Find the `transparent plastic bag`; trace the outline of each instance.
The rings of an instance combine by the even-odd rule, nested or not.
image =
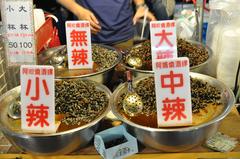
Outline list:
[[[208,28],[207,33],[207,44],[211,48],[213,52],[213,56],[211,61],[208,65],[208,68],[205,73],[217,78],[222,81],[231,88],[233,88],[235,82],[235,78],[237,71],[238,64],[240,59],[240,30],[239,32],[240,24],[240,6],[238,0],[214,0],[210,2],[210,12]]]

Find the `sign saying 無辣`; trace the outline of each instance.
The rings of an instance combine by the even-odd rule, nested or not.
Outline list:
[[[30,64],[36,64],[35,43],[34,36],[33,13],[33,4],[32,0],[3,0],[2,2],[2,6],[1,11],[3,22],[3,26],[5,34],[5,40],[6,40],[5,44],[6,52],[8,63],[8,65],[13,66],[13,65]]]
[[[157,110],[158,126],[161,127],[179,126],[192,125],[192,115],[191,96],[190,87],[189,64],[189,60],[185,57],[180,58],[169,59],[159,60],[154,63],[154,68],[155,88],[156,94]]]
[[[92,54],[91,43],[90,24],[88,21],[67,21],[66,24],[66,31],[67,43],[68,61],[68,65],[69,69],[76,69],[87,68],[91,68],[93,67]]]
[[[21,103],[21,120],[22,130],[37,133],[48,133],[56,131],[55,122],[55,103],[54,96],[55,98],[54,89],[54,68],[51,66],[24,65],[21,66]]]
[[[176,32],[175,21],[173,20],[168,20],[166,21],[153,21],[150,23],[151,41],[152,60],[152,62],[154,62],[159,59],[166,59],[173,58],[177,58],[177,51]]]

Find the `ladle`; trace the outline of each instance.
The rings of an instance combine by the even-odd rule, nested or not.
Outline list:
[[[11,118],[17,120],[15,119],[20,119],[21,117],[21,111],[20,106],[21,108],[21,103],[19,98],[18,98],[9,106],[8,111],[8,116]]]
[[[127,74],[128,90],[127,94],[126,95],[123,100],[123,108],[126,114],[128,114],[130,116],[136,116],[140,114],[142,112],[143,106],[142,98],[134,91],[132,84],[132,76],[130,71],[127,71],[126,74]]]
[[[127,60],[128,65],[136,69],[139,68],[141,68],[143,63],[141,58],[137,56],[129,56],[128,55]]]

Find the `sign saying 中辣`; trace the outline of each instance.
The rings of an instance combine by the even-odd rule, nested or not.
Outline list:
[[[150,23],[151,41],[152,63],[159,59],[166,59],[173,58],[177,58],[177,49],[176,30],[175,21],[173,20],[169,20],[165,21],[153,21]]]
[[[55,98],[54,89],[54,68],[51,66],[24,65],[23,65],[22,64],[20,72],[21,76],[21,126],[24,131],[34,132],[37,133],[54,132],[56,131],[55,122],[55,103],[54,96]]]
[[[87,68],[91,68],[93,67],[92,54],[91,43],[90,24],[88,21],[67,21],[66,24],[66,31],[67,43],[68,61],[68,65],[69,69],[76,69]]]
[[[156,93],[157,111],[158,126],[161,127],[179,126],[192,125],[192,115],[191,96],[190,87],[189,64],[189,60],[185,57],[180,58],[169,59],[159,60],[154,63],[154,67],[155,89]]]
[[[5,33],[5,37],[6,43],[5,41],[6,54],[8,62],[8,65],[13,66],[13,65],[30,64],[36,64],[35,43],[34,33],[33,14],[33,1],[31,0],[3,0],[2,3],[1,11],[3,22],[3,28]]]

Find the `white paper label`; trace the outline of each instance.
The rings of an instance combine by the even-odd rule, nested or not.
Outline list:
[[[153,21],[150,23],[151,41],[152,60],[152,62],[154,62],[159,59],[166,59],[173,58],[177,58],[177,45],[176,32],[176,28],[175,21],[173,20],[169,20],[165,21]]]
[[[154,71],[156,96],[158,125],[160,127],[180,126],[192,124],[192,117],[191,94],[190,86],[189,65],[189,60],[185,56],[180,58],[159,60],[154,63]]]
[[[32,0],[3,0],[2,5],[2,12],[3,22],[6,40],[5,45],[8,62],[8,65],[13,66],[11,65],[32,64],[36,64],[35,44],[33,18],[33,4]]]
[[[24,65],[23,65],[21,67],[21,119],[22,129],[26,131],[30,131],[38,133],[47,132],[55,132],[55,103],[54,80],[54,68],[51,66]]]
[[[69,69],[74,69],[89,68],[93,68],[92,53],[91,42],[90,23],[87,21],[67,21],[66,24],[66,31],[67,43],[68,61],[68,65]]]

